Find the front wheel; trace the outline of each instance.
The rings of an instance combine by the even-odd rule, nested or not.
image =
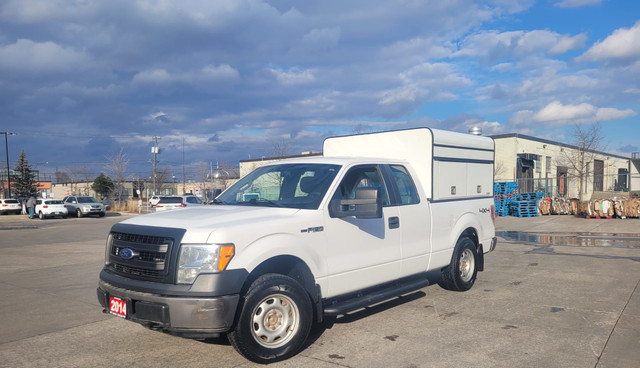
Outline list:
[[[76,214],[78,218],[82,218],[83,216],[82,210],[80,209],[76,209]]]
[[[247,292],[235,327],[228,335],[229,340],[234,347],[241,355],[254,362],[263,364],[286,359],[296,354],[302,347],[310,331],[313,313],[310,298],[302,286],[292,278],[278,274],[265,274],[252,283]]]
[[[477,274],[477,269],[476,265],[477,257],[477,249],[475,244],[470,238],[464,237],[459,239],[455,247],[450,265],[449,265],[442,270],[441,280],[438,284],[445,289],[455,291],[466,291],[470,289],[475,282]]]

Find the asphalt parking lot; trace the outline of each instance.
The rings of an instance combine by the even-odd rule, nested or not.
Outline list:
[[[487,255],[485,268],[472,290],[464,293],[447,292],[435,284],[412,294],[339,318],[332,323],[316,327],[305,350],[292,359],[271,365],[280,367],[639,367],[640,360],[640,220],[589,220],[566,216],[548,216],[537,218],[498,218],[496,224],[500,241],[495,252]],[[251,367],[255,365],[239,356],[224,338],[199,341],[180,338],[148,330],[136,324],[102,313],[95,296],[98,274],[103,263],[106,234],[113,223],[133,215],[109,215],[104,218],[29,220],[24,216],[0,216],[0,367]]]

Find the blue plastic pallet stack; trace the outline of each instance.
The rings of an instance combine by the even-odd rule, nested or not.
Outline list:
[[[517,217],[533,217],[538,216],[538,201],[544,197],[544,192],[535,192],[533,193],[520,193],[514,196],[514,201],[511,202],[509,206],[510,215]]]
[[[494,201],[496,209],[496,216],[506,216],[510,215],[510,203],[514,200],[514,196],[518,194],[519,186],[517,182],[495,182],[494,185]]]

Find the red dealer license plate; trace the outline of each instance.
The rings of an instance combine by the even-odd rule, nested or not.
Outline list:
[[[120,317],[126,318],[127,316],[127,303],[125,300],[115,297],[111,296],[109,299],[110,310],[109,308],[110,313]]]

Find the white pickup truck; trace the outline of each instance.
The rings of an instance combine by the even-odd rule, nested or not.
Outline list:
[[[98,298],[105,311],[156,329],[187,337],[204,338],[225,333],[237,351],[254,362],[266,363],[289,358],[301,349],[314,322],[320,322],[326,316],[339,316],[428,286],[427,271],[442,270],[440,286],[450,290],[463,291],[472,288],[478,271],[483,271],[484,255],[495,248],[493,192],[494,142],[489,138],[426,128],[329,138],[324,141],[323,156],[283,160],[256,169],[218,196],[215,205],[184,209],[135,217],[114,225],[108,237],[104,267],[100,274]]]

